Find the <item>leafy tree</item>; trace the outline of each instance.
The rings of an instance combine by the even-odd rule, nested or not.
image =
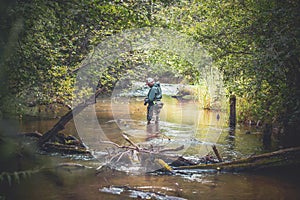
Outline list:
[[[9,7],[5,19],[7,23],[1,25],[7,27],[4,34],[8,34],[16,27],[20,27],[13,41],[15,45],[14,52],[11,54],[2,55],[7,59],[1,64],[6,67],[9,92],[10,96],[2,97],[2,102],[6,102],[0,107],[4,112],[13,110],[8,105],[12,98],[19,99],[13,103],[19,106],[28,103],[34,105],[57,103],[68,104],[72,97],[74,78],[81,62],[90,51],[94,51],[92,47],[99,43],[105,36],[139,25],[139,26],[149,24],[147,16],[142,14],[149,8],[144,5],[131,1],[121,3],[121,1],[83,1],[79,0],[71,1],[49,1],[34,0],[30,1],[17,1],[16,5]]]

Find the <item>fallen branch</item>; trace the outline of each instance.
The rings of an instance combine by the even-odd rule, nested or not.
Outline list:
[[[104,88],[100,88],[92,95],[88,98],[88,100],[79,104],[62,117],[53,127],[53,128],[48,131],[39,139],[38,144],[41,147],[52,138],[56,136],[58,133],[64,129],[66,124],[76,115],[90,105],[94,104],[95,103],[95,99],[105,90]]]
[[[184,149],[184,145],[182,145],[176,148],[173,148],[163,149],[158,152],[161,153],[171,151],[179,151]]]
[[[123,149],[127,149],[136,150],[136,147],[128,146],[123,146],[125,145],[122,146],[116,143],[109,141],[100,141],[100,143],[105,144],[110,144],[116,146],[118,148]],[[140,151],[146,151],[144,149],[140,149]],[[147,151],[147,153],[150,153],[150,151]]]
[[[108,144],[118,147],[116,148],[125,149],[136,150],[139,152],[148,153],[157,154],[170,151],[179,151],[183,149],[184,149],[184,145],[182,145],[176,148],[167,148],[169,149],[156,150],[156,151],[152,149],[151,150],[138,147],[138,151],[135,146],[134,147],[130,146],[124,146],[124,145],[122,146],[116,143],[109,141],[100,141],[100,143],[104,144]]]
[[[215,145],[213,145],[212,148],[215,154],[219,161],[219,162],[223,162],[223,161]]]
[[[140,151],[140,148],[133,142],[128,138],[128,136],[123,133],[122,135],[124,139],[128,142],[133,146],[134,146],[137,151]]]
[[[293,164],[295,164],[300,165],[300,147],[295,147],[293,148],[289,148],[276,151],[268,153],[252,156],[234,161],[228,162],[217,163],[207,164],[203,164],[188,166],[181,166],[176,169],[215,169],[219,171],[238,171],[255,170],[268,168],[273,167],[287,166]]]

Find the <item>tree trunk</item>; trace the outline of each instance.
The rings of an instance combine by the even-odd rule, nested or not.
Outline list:
[[[236,97],[235,95],[231,95],[230,98],[230,120],[229,118],[230,123],[230,127],[235,127],[236,125]]]
[[[82,103],[78,104],[75,108],[71,110],[60,119],[53,127],[53,128],[48,131],[39,139],[38,144],[41,147],[47,142],[51,139],[56,136],[58,132],[63,130],[68,122],[73,119],[73,117],[79,113],[83,110],[90,105],[94,104],[96,102],[96,98],[104,91],[104,88],[101,88],[97,90],[95,94],[89,97],[88,100]]]

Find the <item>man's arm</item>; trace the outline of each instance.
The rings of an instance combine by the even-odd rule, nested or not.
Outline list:
[[[152,87],[149,93],[148,98],[148,102],[153,102],[155,98],[155,96],[157,92],[157,88],[156,87]]]

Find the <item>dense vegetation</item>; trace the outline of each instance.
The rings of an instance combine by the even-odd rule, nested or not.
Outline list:
[[[93,51],[95,46],[107,37],[128,29],[147,27],[162,27],[181,32],[190,36],[208,51],[213,60],[213,64],[219,69],[222,74],[228,94],[233,93],[239,98],[239,120],[244,121],[248,120],[274,124],[283,128],[284,132],[291,138],[299,138],[300,130],[300,88],[300,64],[299,60],[300,18],[299,14],[300,4],[298,0],[263,0],[259,1],[245,0],[220,1],[210,0],[181,1],[177,0],[141,0],[137,1],[129,0],[77,0],[67,1],[33,0],[28,1],[18,0],[5,2],[1,6],[0,26],[1,30],[0,46],[1,74],[1,114],[22,114],[22,109],[28,106],[37,105],[49,105],[53,103],[68,105],[72,98],[74,79],[82,61]],[[187,79],[191,83],[197,83],[197,77],[188,63],[183,59],[170,55],[166,52],[131,52],[125,56],[125,62],[116,62],[109,70],[118,72],[125,65],[140,63],[146,63],[150,60],[162,63],[161,74],[172,73]],[[101,85],[110,84],[119,77],[103,73],[101,80]]]

